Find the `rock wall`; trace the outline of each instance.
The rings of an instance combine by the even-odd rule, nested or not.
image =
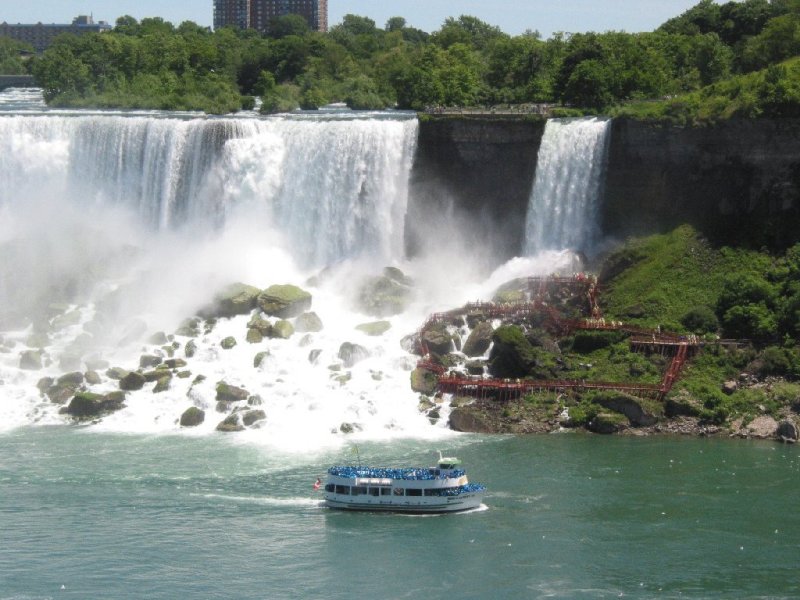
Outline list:
[[[411,177],[410,198],[406,228],[406,247],[410,257],[425,249],[434,250],[448,241],[442,238],[455,230],[480,246],[485,255],[502,260],[518,255],[523,243],[525,217],[532,188],[538,150],[545,124],[544,120],[487,118],[428,118],[420,122],[417,150]]]
[[[601,219],[602,234],[620,237],[666,231],[688,222],[718,243],[782,248],[800,240],[800,119],[733,120],[714,126],[687,128],[616,119],[612,124]],[[442,243],[450,225],[468,233],[497,262],[521,254],[526,214],[535,173],[538,150],[544,130],[545,121],[520,118],[495,119],[487,118],[424,118],[420,124],[417,151],[411,177],[411,192],[406,229],[406,245],[409,256]]]
[[[780,247],[800,241],[800,119],[733,120],[714,126],[690,128],[657,125],[622,119],[613,121],[601,226],[605,233],[620,237],[668,230],[680,224],[689,222],[717,243]]]

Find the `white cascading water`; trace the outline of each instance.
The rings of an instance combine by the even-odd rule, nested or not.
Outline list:
[[[125,369],[137,369],[141,354],[163,353],[163,346],[146,341],[156,331],[171,334],[227,283],[239,281],[261,288],[290,282],[310,291],[323,331],[253,344],[244,341],[249,315],[222,320],[196,338],[197,354],[188,361],[188,378],[174,377],[167,391],[155,394],[152,383],[126,396],[125,408],[92,425],[96,430],[148,433],[210,434],[226,414],[216,412],[216,383],[223,380],[259,397],[267,420],[235,437],[292,452],[341,444],[352,438],[385,439],[395,436],[448,437],[444,419],[433,427],[419,410],[408,378],[417,358],[402,348],[400,339],[418,329],[432,311],[454,308],[470,300],[489,298],[495,287],[513,277],[549,273],[570,262],[569,254],[554,252],[509,262],[484,282],[466,257],[442,255],[405,263],[402,245],[410,171],[416,142],[417,120],[404,115],[317,116],[214,118],[187,116],[49,111],[25,98],[6,109],[0,93],[0,336],[0,431],[32,424],[57,424],[69,422],[36,387],[38,379],[86,369],[86,361],[98,358]],[[355,327],[376,318],[359,312],[352,298],[361,276],[379,273],[387,265],[399,266],[416,280],[417,297],[405,312],[389,319],[391,330],[372,338]],[[343,341],[362,345],[370,356],[349,368],[337,356]],[[181,429],[177,419],[191,405],[206,410],[206,421],[195,429]],[[21,369],[21,355],[30,348],[44,351],[40,370]],[[101,368],[101,381],[88,389],[105,394],[119,387]],[[182,357],[189,338],[175,335],[176,357]],[[238,345],[226,351],[219,342],[231,335]],[[353,436],[342,435],[340,425],[353,424]],[[68,358],[80,354],[80,366],[70,365]],[[253,366],[256,353],[265,353],[260,366]],[[440,232],[452,238],[469,232]]]
[[[526,257],[545,250],[568,249],[590,252],[599,237],[597,211],[602,189],[611,120],[591,117],[576,119],[552,119],[547,122],[538,154],[537,168],[526,220],[526,232],[524,250]]]

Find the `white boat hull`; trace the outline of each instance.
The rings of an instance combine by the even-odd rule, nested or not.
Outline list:
[[[325,494],[325,505],[331,508],[339,509],[365,511],[381,511],[415,513],[441,513],[465,511],[481,507],[484,492],[473,492],[450,497],[422,497],[418,498],[406,497],[395,499],[379,497],[364,497],[342,496],[335,494]]]

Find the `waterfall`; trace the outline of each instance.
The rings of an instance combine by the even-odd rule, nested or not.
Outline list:
[[[0,207],[45,194],[62,202],[79,203],[88,211],[104,207],[118,207],[136,214],[141,223],[152,230],[219,227],[234,211],[264,208],[268,219],[264,229],[278,232],[301,263],[314,267],[365,254],[386,261],[402,257],[403,222],[406,209],[408,180],[416,139],[417,120],[409,117],[381,118],[309,117],[218,119],[107,115],[13,115],[0,117]]]
[[[595,118],[552,119],[547,122],[539,150],[537,168],[526,219],[524,254],[530,256],[545,250],[568,249],[590,251],[600,235],[597,222],[598,204],[601,197],[610,126],[611,120]]]

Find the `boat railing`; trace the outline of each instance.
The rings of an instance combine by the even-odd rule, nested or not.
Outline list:
[[[335,466],[328,469],[330,475],[351,479],[362,478],[379,478],[383,479],[387,478],[395,480],[433,480],[459,478],[466,475],[465,469],[455,469],[444,471],[428,468],[382,468],[351,466]]]

